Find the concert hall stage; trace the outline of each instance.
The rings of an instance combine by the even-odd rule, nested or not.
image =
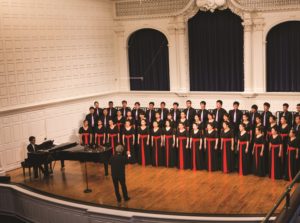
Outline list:
[[[53,176],[46,178],[30,179],[27,171],[25,179],[21,168],[8,173],[12,176],[12,182],[24,185],[33,190],[48,194],[49,196],[62,197],[70,200],[88,203],[101,206],[119,208],[123,210],[138,210],[142,211],[199,215],[229,215],[264,216],[273,206],[280,195],[288,184],[288,182],[283,180],[273,181],[267,177],[261,178],[252,175],[246,176],[240,176],[236,173],[226,174],[219,172],[208,173],[207,171],[193,171],[189,170],[181,171],[175,168],[169,169],[162,167],[158,168],[150,166],[142,167],[136,164],[127,166],[127,184],[129,195],[131,199],[129,202],[118,204],[115,197],[114,193],[112,180],[110,176],[105,177],[103,164],[95,163],[88,163],[88,170],[89,186],[92,190],[91,194],[83,192],[86,187],[85,178],[85,171],[84,164],[76,161],[66,161],[66,167],[64,171],[60,171],[60,164],[57,162]]]

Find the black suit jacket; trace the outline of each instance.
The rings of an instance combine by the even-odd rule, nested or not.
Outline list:
[[[148,125],[151,126],[153,122],[155,119],[155,111],[153,108],[152,110],[148,109],[146,112],[146,120]],[[150,112],[151,114],[151,120],[150,117]]]
[[[240,124],[242,120],[243,112],[241,110],[237,109],[236,112],[236,124],[234,121],[234,116],[235,110],[230,110],[229,112],[230,120],[234,125],[238,125]]]
[[[171,114],[174,121],[176,125],[176,127],[180,119],[180,113],[179,109],[174,110],[173,107],[170,111]],[[175,117],[174,114],[176,114],[176,120],[173,118]]]
[[[95,112],[94,110],[94,114],[96,114],[98,118],[98,119],[102,117],[103,113],[103,109],[101,108],[96,109],[98,108],[94,108]]]
[[[206,109],[201,110],[203,109],[199,109],[198,114],[200,118],[201,119],[202,115],[203,112],[203,120],[201,120],[205,125],[206,125],[206,124],[208,120],[208,115],[209,111]]]
[[[119,154],[116,153],[116,154],[111,157],[110,160],[111,168],[111,172],[112,178],[125,178],[125,166],[127,162],[126,156]]]
[[[111,119],[108,115],[106,116],[103,115],[100,120],[101,120],[103,125],[105,128],[106,130],[108,128],[109,124],[109,120]]]
[[[252,113],[254,112],[250,112],[249,115],[249,120],[251,124],[251,125],[253,128],[254,130],[256,127],[256,117],[259,117],[261,115],[257,112]]]
[[[33,146],[32,144],[30,144],[27,146],[27,151],[33,153],[33,152],[37,152],[38,148],[37,145],[34,145],[34,147]],[[35,147],[35,148],[34,148]]]
[[[97,125],[98,117],[95,113],[93,114],[94,120],[94,126],[92,126],[92,115],[90,114],[86,115],[86,119],[88,122],[90,128],[95,128]]]
[[[167,118],[167,114],[168,116],[169,110],[166,108],[164,108],[162,112],[162,109],[158,109],[158,111],[157,112],[161,115],[163,113],[163,117],[161,116],[161,118],[165,121]]]
[[[108,114],[108,116],[112,119],[114,119],[115,118],[117,113],[117,109],[113,107],[114,108],[107,108]]]
[[[135,122],[135,124],[137,124],[140,118],[141,117],[139,117],[142,112],[145,112],[140,108],[138,109],[133,109],[132,112],[132,116]],[[136,112],[137,110],[137,114],[138,114],[136,118]]]
[[[298,126],[295,124],[294,123],[293,130],[297,131],[296,132],[297,138],[300,139],[300,125]]]
[[[189,114],[188,114],[187,118],[189,122],[190,127],[191,127],[194,121],[194,118],[196,114],[196,110],[194,108],[190,108],[189,110]],[[187,107],[185,110],[184,108],[184,112],[187,116],[188,111]]]
[[[222,127],[223,119],[224,114],[225,114],[227,113],[225,109],[221,108],[219,110],[219,113],[217,109],[214,109],[213,112],[214,116],[215,114],[215,120],[217,123],[217,127],[219,131]],[[218,119],[216,116],[218,112]]]
[[[280,112],[279,115],[279,124],[280,122],[281,117],[285,116],[288,124],[290,126],[292,126],[292,120],[293,122],[292,118],[293,120],[292,115],[292,113],[288,111],[288,112],[283,113],[285,112]]]
[[[126,117],[127,116],[127,112],[132,110],[128,107],[124,108],[123,107],[118,110],[121,111],[123,117]],[[125,116],[124,114],[125,111]]]
[[[264,127],[266,127],[267,130],[270,126],[269,119],[269,117],[273,114],[269,111],[265,112],[263,112],[262,115],[262,123]],[[264,122],[265,119],[265,124]]]
[[[298,116],[300,116],[300,112],[295,112],[294,115],[294,120],[295,122],[295,117]]]

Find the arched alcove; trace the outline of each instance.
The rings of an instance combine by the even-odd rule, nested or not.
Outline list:
[[[129,64],[130,86],[130,90],[147,91],[170,91],[169,70],[169,62],[168,41],[165,35],[158,30],[152,29],[147,28],[138,30],[131,34],[128,40],[128,54]]]
[[[266,39],[267,43],[266,48],[267,78],[267,92],[299,92],[300,90],[300,25],[300,21],[288,21],[278,24],[269,30]]]
[[[242,20],[239,16],[233,13],[229,8],[225,10],[217,10],[213,12],[208,11],[206,12],[200,11],[193,17],[188,20],[189,46],[190,91],[244,91],[244,50],[243,52],[244,42]]]

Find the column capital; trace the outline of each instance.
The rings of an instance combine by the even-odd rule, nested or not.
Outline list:
[[[170,35],[175,35],[176,31],[176,26],[174,24],[170,24],[167,28],[168,30]]]
[[[251,32],[252,30],[252,26],[253,24],[251,19],[246,19],[242,24],[244,27],[244,31],[247,32]]]
[[[176,27],[176,31],[177,29],[178,34],[185,34],[186,29],[186,25],[185,18],[182,16],[181,16],[177,18]]]
[[[244,32],[251,32],[252,30],[253,23],[252,18],[250,13],[244,13],[243,18],[244,18],[242,24],[244,27]]]
[[[179,23],[181,24],[178,24],[176,29],[177,29],[178,34],[185,34],[186,28],[185,24],[183,23]]]
[[[263,31],[264,25],[265,27],[264,19],[262,18],[256,18],[254,19],[253,20],[253,30],[256,31]]]

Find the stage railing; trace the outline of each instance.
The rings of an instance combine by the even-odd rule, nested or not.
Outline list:
[[[285,205],[284,209],[286,210],[290,208],[291,192],[292,188],[295,186],[296,182],[300,180],[300,171],[299,171],[293,180],[287,187],[285,191],[280,197],[277,201],[273,208],[270,210],[262,222],[262,223],[266,223],[270,222],[270,219],[274,214],[277,209],[285,199]]]

